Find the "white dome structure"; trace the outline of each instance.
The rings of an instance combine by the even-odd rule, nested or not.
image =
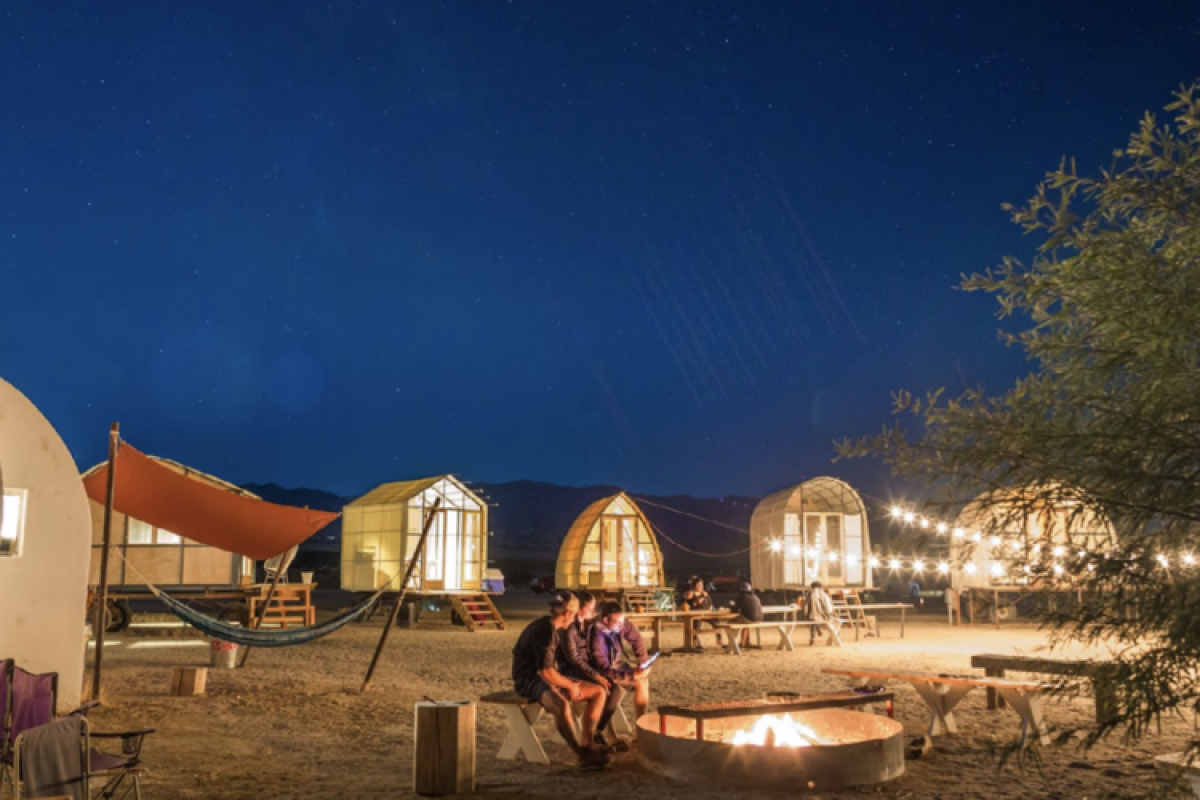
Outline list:
[[[76,464],[61,438],[39,410],[18,390],[0,378],[0,622],[0,658],[13,658],[20,667],[35,673],[58,672],[58,710],[63,713],[78,706],[81,697],[86,646],[84,638],[91,523],[88,502]]]

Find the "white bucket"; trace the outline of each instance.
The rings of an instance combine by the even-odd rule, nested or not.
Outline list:
[[[239,647],[236,643],[228,642],[217,639],[210,639],[210,665],[215,668],[233,669],[237,667]]]
[[[313,581],[314,572],[301,572],[301,578],[303,584],[311,584]]]

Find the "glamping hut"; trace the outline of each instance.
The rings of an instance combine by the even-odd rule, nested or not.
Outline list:
[[[801,589],[818,579],[828,587],[869,588],[874,584],[868,564],[870,549],[867,513],[860,495],[844,481],[830,477],[819,477],[772,494],[760,502],[753,512],[751,523],[751,578],[756,588],[770,590]]]
[[[413,575],[409,589],[421,594],[446,594],[458,592],[480,593],[486,558],[487,505],[451,474],[416,480],[383,484],[347,505],[343,512],[341,572],[342,588],[349,591],[375,592],[404,571],[416,550],[427,510],[440,497],[441,503],[428,537],[422,559]],[[399,579],[391,587],[399,591]]]
[[[1038,495],[1064,495],[1062,491],[1040,492],[1034,489],[1022,494],[1012,490],[981,496],[966,506],[956,521],[955,533],[951,541],[951,559],[956,566],[951,584],[955,590],[974,589],[998,590],[1007,587],[1026,587],[1030,582],[1017,562],[1035,551],[1045,554],[1050,560],[1083,550],[1093,552],[1103,549],[1112,532],[1110,524],[1076,500],[1061,496],[1054,500],[1040,499]]]
[[[52,426],[28,399],[8,383],[0,379],[0,610],[0,658],[13,658],[19,666],[33,673],[57,672],[59,676],[57,700],[60,714],[79,706],[85,654],[85,616],[89,530],[87,500],[73,457]]]
[[[664,583],[661,553],[649,523],[641,510],[631,498],[622,492],[593,503],[584,510],[571,526],[561,546],[556,568],[556,587],[572,589],[584,588],[610,591],[660,587]]]
[[[223,588],[228,589],[253,582],[253,559],[191,540],[169,530],[161,528],[114,510],[112,517],[112,548],[120,551],[121,558],[110,557],[108,561],[108,581],[110,592],[119,596],[148,592],[147,581],[169,593],[178,595]],[[104,532],[104,504],[90,498],[92,549],[89,583],[94,586],[99,584]],[[156,463],[202,484],[256,500],[257,496],[226,481],[164,458],[149,456]],[[84,480],[106,467],[105,460],[83,474]],[[118,457],[117,473],[121,475],[121,461]]]

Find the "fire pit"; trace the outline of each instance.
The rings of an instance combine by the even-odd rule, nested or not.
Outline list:
[[[637,721],[639,759],[647,769],[679,779],[736,786],[828,791],[856,785],[879,783],[899,777],[905,771],[903,729],[895,720],[867,713],[833,708],[790,712],[787,702],[747,701],[740,703],[713,703],[663,709],[667,714],[647,714]]]

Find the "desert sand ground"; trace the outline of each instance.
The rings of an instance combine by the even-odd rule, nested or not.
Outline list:
[[[207,666],[210,652],[204,639],[127,633],[114,637],[121,643],[106,647],[104,705],[90,715],[98,731],[137,725],[158,728],[143,750],[150,771],[144,782],[146,798],[375,798],[412,796],[413,704],[422,699],[462,700],[509,688],[509,652],[521,628],[543,610],[538,597],[519,589],[499,602],[510,624],[506,632],[472,633],[451,625],[446,615],[426,614],[416,629],[394,629],[369,693],[358,690],[383,624],[378,617],[306,646],[254,652],[246,670],[209,670],[206,696],[175,698],[167,694],[171,666]],[[1153,756],[1181,749],[1192,729],[1192,720],[1165,721],[1161,734],[1132,745],[1113,740],[1085,754],[1072,746],[1041,749],[1041,766],[999,765],[993,752],[1018,734],[1018,717],[1010,710],[986,711],[982,691],[976,691],[958,709],[959,734],[935,739],[934,752],[907,765],[906,775],[890,783],[823,795],[830,798],[1063,798],[1071,800],[1140,793],[1154,785]],[[950,628],[943,616],[910,616],[906,639],[898,639],[898,624],[884,619],[881,638],[848,639],[843,648],[797,646],[797,652],[752,651],[740,658],[713,652],[665,657],[654,667],[651,704],[760,697],[764,691],[818,691],[845,688],[841,679],[820,674],[822,667],[878,667],[968,674],[971,653],[1037,652],[1045,637],[1031,626]],[[476,798],[716,798],[793,796],[794,792],[758,792],[674,782],[641,769],[634,754],[618,754],[609,768],[600,772],[579,771],[546,718],[537,727],[552,763],[549,767],[496,759],[507,726],[499,706],[478,707]],[[896,715],[910,734],[923,732],[929,720],[922,703],[908,684],[898,684]],[[1094,715],[1090,697],[1050,704],[1046,714],[1051,725],[1085,725]],[[668,630],[665,647],[681,645],[681,633]],[[774,632],[763,634],[766,646],[774,642]]]

